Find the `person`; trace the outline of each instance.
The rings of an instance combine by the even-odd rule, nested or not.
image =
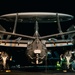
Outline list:
[[[2,61],[1,54],[1,50],[0,52],[0,72],[2,69]]]
[[[67,72],[66,68],[67,70],[66,64],[66,60],[64,54],[61,54],[60,56],[60,60],[61,70],[62,68],[63,72]]]
[[[69,70],[70,67],[70,63],[71,65],[70,61],[72,56],[72,51],[66,51],[65,55],[67,67]]]
[[[8,69],[7,60],[9,56],[8,55],[6,52],[2,51],[1,54],[2,61],[3,69]]]

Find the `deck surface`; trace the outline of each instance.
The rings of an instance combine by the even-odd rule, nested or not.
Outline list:
[[[69,71],[70,72],[57,71],[50,71],[44,72],[46,71],[42,72],[37,72],[31,71],[33,72],[29,71],[30,72],[26,71],[16,70],[11,70],[11,72],[1,71],[0,70],[0,75],[64,75],[62,74],[67,75],[75,75],[75,72],[71,72]]]

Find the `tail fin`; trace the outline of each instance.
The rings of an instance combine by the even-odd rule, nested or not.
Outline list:
[[[38,27],[38,21],[36,21],[35,26],[35,31],[37,35],[37,33],[39,28]]]
[[[39,36],[38,29],[39,31],[38,25],[38,21],[36,21],[35,26],[35,32],[34,36]]]

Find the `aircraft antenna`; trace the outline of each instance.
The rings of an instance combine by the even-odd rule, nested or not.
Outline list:
[[[58,13],[56,13],[57,21],[59,33],[62,33],[62,29],[61,28],[59,17]],[[64,35],[61,35],[62,39],[66,38],[64,36]]]
[[[17,32],[16,31],[17,22],[18,18],[18,13],[16,13],[15,23],[14,26],[13,33]]]

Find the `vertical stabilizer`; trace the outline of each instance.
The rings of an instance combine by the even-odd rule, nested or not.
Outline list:
[[[35,27],[35,31],[37,34],[38,30],[38,21],[36,21]]]
[[[39,36],[38,29],[39,29],[38,26],[38,21],[36,21],[35,24],[35,32],[34,36]]]

